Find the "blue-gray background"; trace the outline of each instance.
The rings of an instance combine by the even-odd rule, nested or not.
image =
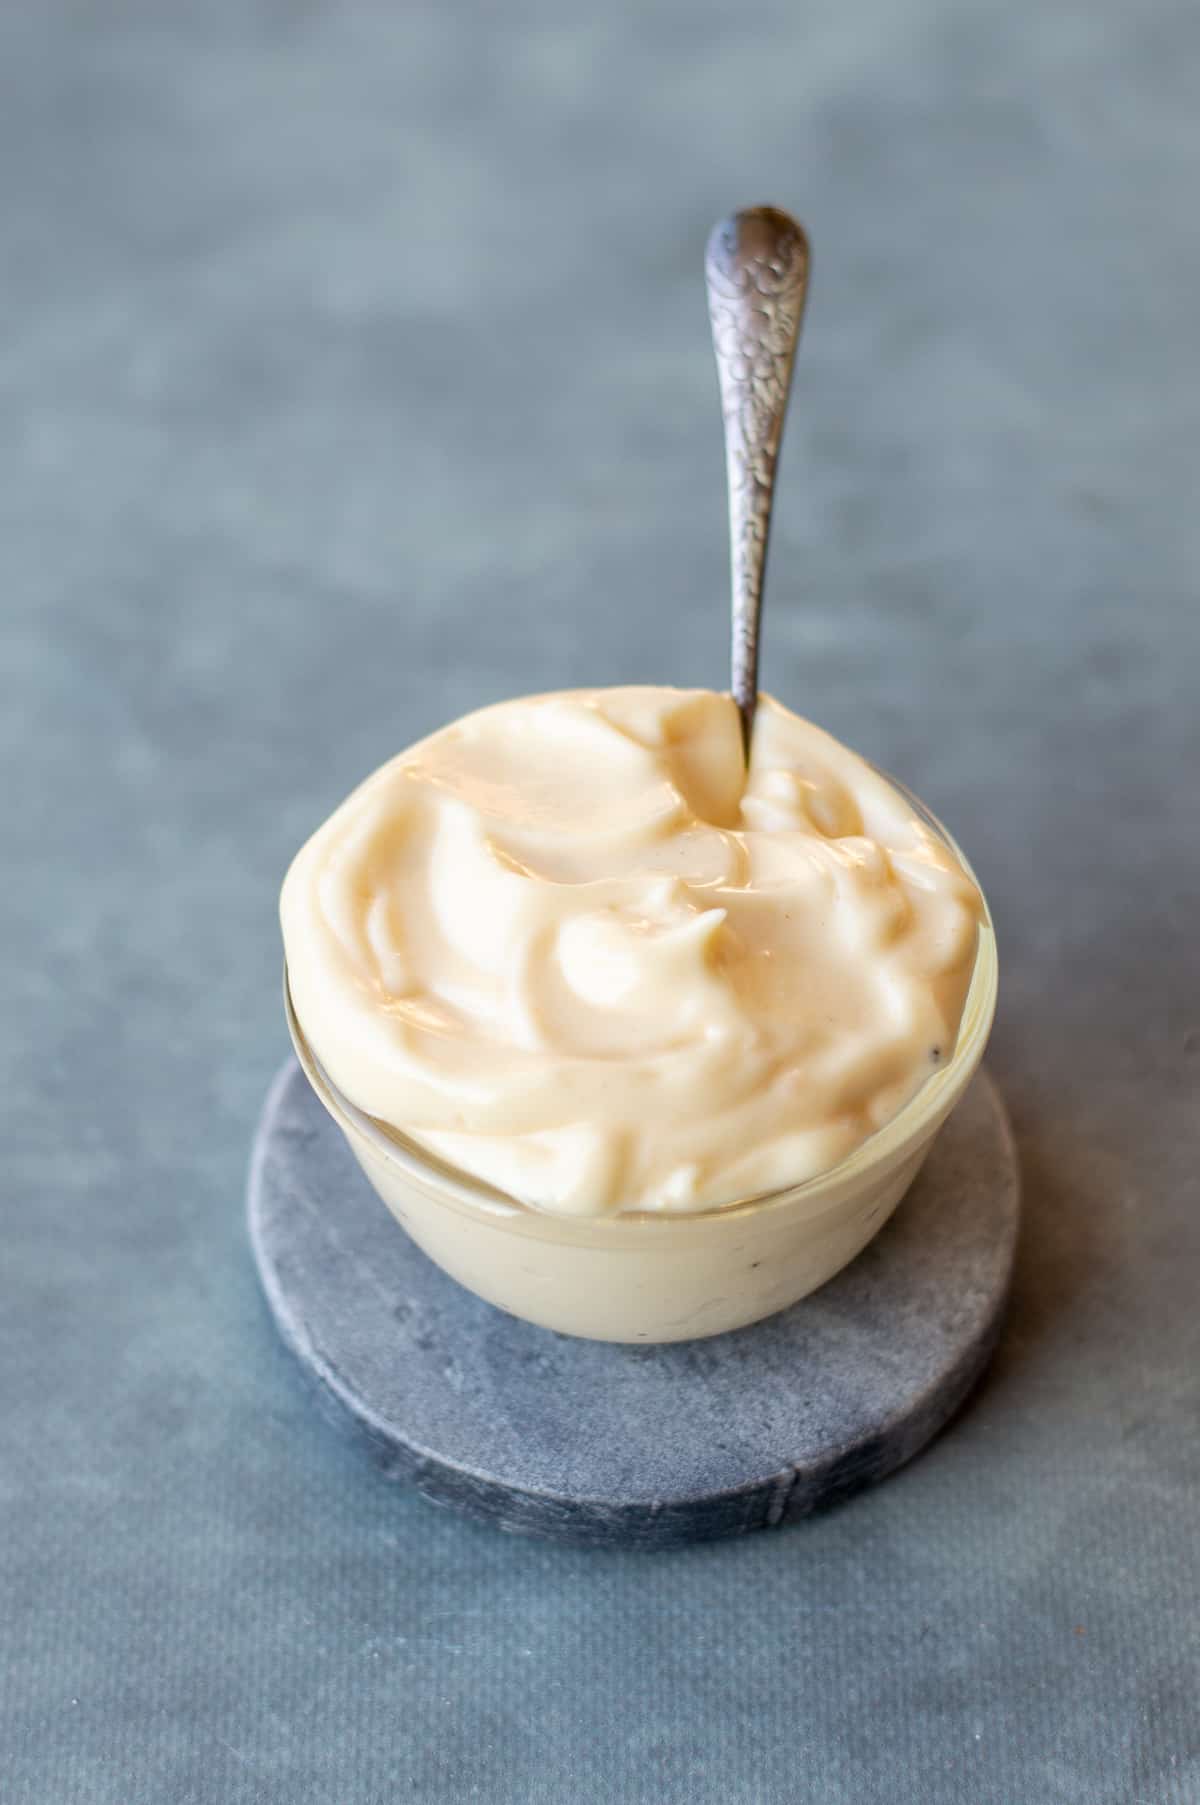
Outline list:
[[[0,9],[1,866],[0,1795],[7,1805],[478,1801],[1156,1805],[1197,1800],[1198,1308],[1200,433],[1200,15],[1189,0],[860,0],[848,5],[155,4],[12,3]],[[817,260],[774,542],[766,682],[915,785],[962,835],[994,898],[1005,976],[992,1064],[1011,1101],[1027,1180],[1027,1220],[1011,1327],[991,1380],[951,1435],[879,1492],[799,1529],[657,1558],[566,1552],[468,1526],[389,1486],[312,1413],[266,1323],[243,1238],[243,1163],[260,1098],[283,1053],[274,893],[290,852],[355,780],[404,743],[458,711],[520,689],[634,679],[719,682],[725,663],[722,455],[699,267],[705,231],[718,213],[763,198],[796,208],[811,227]]]

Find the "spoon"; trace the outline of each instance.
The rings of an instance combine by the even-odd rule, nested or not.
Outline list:
[[[737,213],[714,226],[706,250],[706,285],[723,411],[729,505],[732,606],[731,691],[741,717],[744,752],[748,762],[758,697],[759,636],[766,557],[778,455],[807,288],[810,249],[803,228],[784,211],[758,206]]]

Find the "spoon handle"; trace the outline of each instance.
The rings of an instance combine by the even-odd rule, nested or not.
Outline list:
[[[707,294],[723,409],[729,503],[732,597],[731,689],[741,717],[747,761],[758,695],[758,649],[764,575],[777,460],[806,293],[809,262],[808,242],[802,227],[784,212],[760,206],[734,214],[713,228],[706,250]]]

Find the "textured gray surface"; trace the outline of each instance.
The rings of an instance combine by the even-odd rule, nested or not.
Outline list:
[[[0,1158],[3,1174],[0,1340],[0,1792],[6,1805],[374,1805],[387,1799],[861,1805],[1125,1805],[1200,1797],[1197,1484],[1200,763],[1198,9],[1182,0],[861,0],[855,5],[439,4],[14,0],[0,9],[0,849]],[[507,1540],[388,1486],[315,1418],[269,1325],[245,1243],[241,1192],[252,1124],[282,1052],[274,894],[287,855],[360,774],[448,715],[521,688],[651,677],[707,682],[724,667],[722,461],[699,263],[717,215],[759,196],[795,206],[812,230],[816,262],[772,551],[767,683],[914,785],[962,837],[991,892],[1002,944],[1002,1008],[990,1060],[1014,1113],[1027,1189],[1013,1316],[990,1378],[954,1431],[887,1486],[793,1530],[651,1560]]]
[[[995,1088],[980,1075],[941,1136],[908,1198],[866,1251],[817,1295],[741,1332],[659,1347],[613,1345],[554,1334],[496,1310],[448,1278],[406,1237],[364,1176],[293,1058],[272,1084],[255,1139],[248,1189],[250,1239],[272,1313],[327,1412],[368,1447],[385,1469],[432,1499],[513,1530],[588,1545],[660,1548],[791,1523],[888,1475],[923,1448],[961,1404],[995,1345],[1013,1266],[1019,1211],[1015,1152]]]

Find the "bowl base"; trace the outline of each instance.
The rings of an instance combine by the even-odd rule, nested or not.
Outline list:
[[[367,1444],[389,1474],[410,1482],[428,1498],[513,1531],[586,1544],[662,1547],[774,1526],[808,1515],[887,1475],[917,1453],[949,1421],[981,1373],[997,1339],[1014,1258],[1019,1211],[1018,1165],[1002,1102],[982,1072],[940,1135],[916,1183],[891,1220],[860,1256],[819,1291],[772,1319],[701,1341],[629,1346],[567,1337],[508,1316],[460,1287],[415,1247],[376,1196],[293,1059],[268,1094],[257,1132],[249,1180],[248,1213],[255,1260],[275,1323],[331,1417]]]

